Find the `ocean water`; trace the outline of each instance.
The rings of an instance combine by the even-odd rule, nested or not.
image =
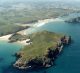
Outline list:
[[[4,41],[0,41],[0,73],[6,73],[6,71],[5,70],[11,66],[12,66],[12,64],[16,59],[14,55],[17,51],[18,52],[21,48],[22,47],[24,46],[17,44],[12,44]]]
[[[71,24],[60,21],[58,22],[53,22],[46,24],[41,27],[38,28],[38,30],[47,30],[49,31],[58,33],[72,36],[73,41],[71,45],[65,47],[62,52],[56,60],[55,63],[55,65],[47,69],[35,70],[26,71],[25,69],[25,71],[21,70],[14,69],[12,66],[12,62],[13,64],[16,59],[13,55],[15,53],[20,50],[20,48],[23,46],[15,44],[11,44],[4,42],[0,42],[0,73],[45,73],[46,70],[46,73],[80,73],[80,24]]]

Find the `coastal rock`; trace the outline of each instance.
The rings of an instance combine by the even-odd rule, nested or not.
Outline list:
[[[78,18],[73,18],[65,21],[65,22],[70,23],[80,23],[80,17],[76,17]]]
[[[62,44],[67,45],[65,44],[70,44],[71,42],[71,36],[65,36],[61,38],[61,40]]]
[[[16,62],[17,63],[13,64],[13,66],[19,69],[25,69],[29,67],[26,67],[26,62],[23,63],[20,57]]]
[[[22,52],[17,52],[19,53],[15,53],[15,55],[17,58],[21,58],[23,54]]]

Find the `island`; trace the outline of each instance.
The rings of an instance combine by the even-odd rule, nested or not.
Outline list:
[[[18,51],[15,55],[17,59],[17,61],[12,65],[15,67],[19,69],[24,69],[42,67],[52,67],[50,66],[54,65],[54,61],[59,54],[62,50],[65,47],[63,46],[69,45],[71,41],[71,37],[70,36],[66,36],[62,34],[58,34],[53,32],[47,31],[40,31],[33,33],[29,35],[26,34],[30,33],[26,30],[30,29],[31,32],[32,28],[38,28],[50,22],[55,22],[62,21],[64,20],[60,19],[62,16],[66,16],[70,14],[78,11],[76,9],[68,8],[67,8],[63,6],[61,8],[59,4],[58,4],[59,6],[56,6],[56,2],[47,2],[45,0],[45,4],[43,1],[38,2],[32,1],[34,2],[29,1],[31,2],[18,2],[16,3],[14,2],[6,4],[4,2],[3,5],[0,5],[0,18],[0,40],[3,41],[7,40],[10,43],[20,43],[20,45],[24,45],[24,49],[23,47],[19,52]],[[58,3],[60,2],[57,2]]]
[[[12,65],[15,67],[19,69],[26,69],[41,68],[46,68],[50,67],[54,65],[54,62],[56,58],[65,46],[70,44],[71,42],[71,36],[66,36],[62,34],[58,34],[53,32],[47,31],[43,30],[45,31],[39,31],[34,33],[27,36],[27,40],[28,38],[29,40],[25,42],[30,44],[28,45],[27,45],[18,52],[15,54],[15,55],[17,59],[17,61]]]

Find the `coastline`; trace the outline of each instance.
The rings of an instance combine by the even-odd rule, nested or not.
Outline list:
[[[52,18],[50,19],[38,20],[38,22],[29,24],[23,24],[23,26],[25,26],[30,25],[31,27],[27,29],[22,30],[17,33],[25,35],[29,34],[29,32],[27,33],[26,34],[27,30],[31,29],[30,30],[34,28],[38,28],[48,23],[52,22],[61,21],[65,21],[59,18]]]
[[[62,19],[58,18],[52,18],[50,19],[38,20],[39,21],[35,23],[31,23],[30,26],[32,25],[33,29],[34,28],[40,27],[50,22],[60,21],[64,21]],[[8,42],[10,37],[14,34],[7,34],[9,35],[5,35],[0,37],[0,41],[7,41]],[[16,32],[22,35],[27,35],[26,31],[29,29],[26,29]],[[20,41],[14,42],[17,43],[24,45],[28,45],[28,43],[26,43],[26,40],[28,39]],[[25,25],[26,26],[30,24],[25,24],[23,26]]]
[[[62,19],[58,18],[50,18],[52,19],[48,19],[40,20],[36,23],[32,26],[34,27],[40,27],[50,22],[60,21],[64,21]]]
[[[9,41],[9,38],[13,35],[11,34],[7,34],[9,35],[5,35],[0,37],[0,41]]]
[[[20,44],[26,46],[24,45],[29,45],[25,42],[27,41],[25,40],[21,41],[17,41],[16,43]]]
[[[9,35],[2,36],[0,37],[0,41],[4,41],[9,42],[9,38],[14,34],[7,34]],[[28,45],[29,44],[25,42],[27,41],[25,40],[21,41],[13,42],[19,44],[26,46],[24,45]]]
[[[31,39],[25,39],[27,40],[17,41],[16,43],[26,46],[26,45],[30,45],[32,42],[29,43],[25,42]]]
[[[50,59],[50,58],[46,58],[46,60],[43,63],[42,67],[48,68],[48,67],[51,67],[53,65],[53,60],[55,60],[55,57],[63,50],[63,46],[65,46],[63,44],[66,44],[67,45],[68,43],[60,42],[63,43],[63,44],[61,44],[56,47],[56,50],[54,52],[56,53],[57,52],[60,52],[56,54],[55,56],[53,57],[53,59]],[[45,24],[50,22],[55,22],[55,21],[63,21],[60,19],[57,18],[56,19],[45,19],[45,20],[39,20],[38,24],[36,24],[36,26],[34,25],[35,27],[40,27],[40,26],[43,26]],[[18,59],[18,61],[17,60],[15,64],[13,64],[13,66],[20,69],[27,69],[27,68],[31,68],[32,67],[32,65],[30,65],[28,66],[28,65],[25,65],[25,63],[23,63]],[[7,35],[0,37],[0,40],[5,40],[5,41],[9,41],[9,39],[13,34],[9,34],[9,35]],[[13,43],[18,43],[18,44],[21,44],[23,45],[26,46],[26,45],[29,45],[29,43],[26,43],[27,38],[26,40],[18,41]],[[48,63],[46,63],[47,60],[50,60],[50,62],[48,61]],[[66,42],[70,40],[68,39]],[[20,56],[22,56],[22,54],[20,54]],[[48,52],[51,51],[50,49]],[[50,64],[50,62],[52,63]],[[65,39],[63,41],[64,41]],[[39,24],[39,25],[38,24]],[[27,29],[26,29],[27,30]],[[23,30],[22,30],[23,31]],[[53,50],[52,50],[53,51]],[[48,53],[49,54],[49,53]],[[18,55],[19,56],[19,55]],[[44,58],[43,58],[44,59]]]
[[[54,48],[53,46],[54,49],[55,47],[55,51],[53,48],[52,50],[52,47],[49,46],[46,50],[46,54],[45,52],[44,57],[40,57],[40,56],[36,58],[36,57],[28,59],[28,60],[23,61],[22,59],[24,59],[23,56],[24,58],[24,53],[25,52],[21,51],[15,54],[17,55],[14,55],[18,58],[14,64],[13,65],[15,68],[24,70],[27,69],[38,68],[42,68],[40,67],[44,68],[48,68],[54,65],[54,60],[55,62],[56,57],[58,57],[58,56],[62,51],[65,46],[71,44],[71,37],[69,36],[62,36],[62,38],[60,38],[60,42],[59,40]],[[33,48],[33,47],[32,46],[32,48]],[[30,49],[31,49],[31,48],[30,47]],[[26,51],[26,50],[25,49],[25,51]],[[29,57],[30,57],[30,56],[29,55]]]

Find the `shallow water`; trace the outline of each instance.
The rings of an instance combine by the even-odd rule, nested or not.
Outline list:
[[[55,62],[55,66],[52,67],[44,70],[34,71],[23,71],[15,69],[11,66],[14,61],[16,60],[14,56],[11,56],[18,51],[19,51],[22,46],[15,44],[11,44],[4,42],[0,42],[0,73],[44,73],[45,70],[47,73],[80,73],[80,68],[79,70],[80,66],[80,24],[71,24],[60,21],[61,22],[52,22],[42,26],[43,27],[41,27],[35,30],[46,30],[58,33],[67,35],[71,35],[73,40],[73,43],[69,46],[65,47],[61,54],[59,56],[56,60]]]
[[[11,63],[15,61],[16,59],[14,55],[16,52],[20,50],[22,46],[18,44],[12,44],[8,43],[5,41],[0,41],[0,73],[3,73],[4,70],[11,65]]]

